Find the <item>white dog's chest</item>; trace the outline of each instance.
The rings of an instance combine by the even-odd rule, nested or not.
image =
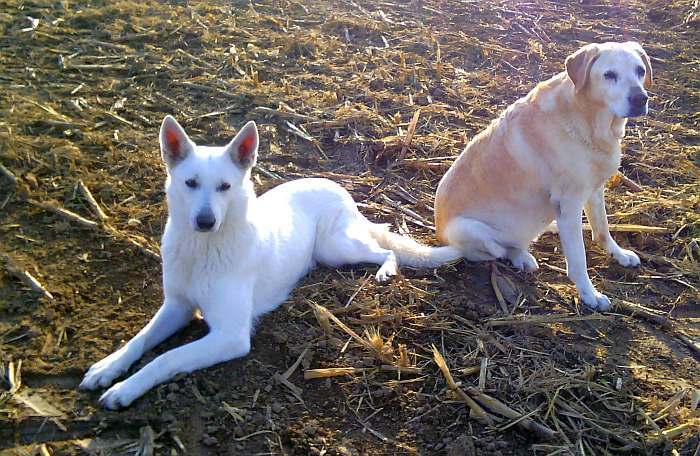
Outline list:
[[[164,286],[168,291],[184,297],[193,307],[201,307],[205,302],[209,301],[220,275],[219,268],[214,268],[213,265],[195,261],[187,261],[181,257],[177,257],[173,259],[164,259],[164,265],[163,269],[164,275]]]
[[[164,282],[165,287],[170,290],[176,290],[180,294],[198,305],[210,294],[219,281],[241,274],[236,270],[246,261],[249,256],[246,251],[237,248],[233,245],[201,242],[191,238],[183,239],[176,236],[165,236],[162,249]]]

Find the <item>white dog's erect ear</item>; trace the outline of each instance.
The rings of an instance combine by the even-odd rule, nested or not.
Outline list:
[[[234,138],[226,147],[229,154],[233,162],[242,169],[248,169],[256,164],[259,141],[257,126],[254,121],[248,121]]]
[[[187,135],[183,128],[179,124],[172,116],[168,115],[163,120],[160,131],[160,143],[162,158],[169,169],[173,167],[185,159],[192,149],[194,145]]]
[[[646,52],[638,42],[634,42],[630,41],[625,43],[627,45],[631,47],[635,52],[639,54],[645,66],[645,70],[644,89],[650,89],[653,85],[653,75],[650,60]]]
[[[579,93],[585,86],[588,81],[590,70],[592,66],[599,54],[599,49],[597,45],[593,44],[588,44],[567,57],[565,63],[567,74],[574,84],[576,93]]]

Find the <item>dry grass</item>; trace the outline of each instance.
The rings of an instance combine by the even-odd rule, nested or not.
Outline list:
[[[698,6],[693,0],[638,2],[477,1],[363,2],[282,1],[240,2],[21,2],[9,0],[0,11],[0,185],[1,235],[0,344],[8,387],[2,397],[1,448],[69,453],[81,448],[104,453],[170,451],[191,455],[221,444],[221,451],[308,454],[323,447],[332,454],[370,453],[533,454],[697,454],[699,421],[697,364],[700,272],[699,93]],[[242,398],[225,389],[221,394],[191,393],[201,407],[219,410],[209,421],[235,420],[207,433],[156,417],[151,411],[188,414],[188,406],[162,402],[160,392],[178,394],[174,386],[155,390],[140,402],[143,416],[97,412],[94,397],[77,393],[70,385],[90,363],[137,330],[159,304],[158,242],[165,216],[156,129],[165,113],[176,115],[198,142],[223,144],[245,120],[255,119],[262,128],[261,161],[253,176],[260,191],[298,177],[327,176],[349,189],[369,218],[390,222],[426,242],[433,242],[432,203],[437,181],[469,138],[539,81],[561,70],[564,56],[588,41],[638,39],[652,57],[656,78],[650,117],[632,122],[627,132],[621,177],[611,180],[607,198],[617,239],[641,252],[643,268],[629,272],[607,262],[596,246],[587,248],[595,282],[619,303],[615,313],[586,316],[564,274],[556,237],[547,234],[534,246],[543,269],[534,276],[519,274],[505,265],[459,264],[432,271],[409,271],[385,288],[366,278],[362,268],[317,271],[295,292],[280,318],[290,340],[279,343],[292,359],[266,355],[275,342],[253,339],[263,347],[250,358],[273,364],[277,373],[266,377],[265,367],[231,367],[255,392]],[[315,419],[326,419],[318,426],[322,444],[307,429]],[[105,428],[117,431],[111,440],[92,439]],[[52,420],[38,426],[27,415],[39,415]],[[33,382],[19,385],[21,365]],[[53,421],[68,428],[45,432]],[[68,384],[37,381],[67,377]],[[290,404],[274,412],[277,400]],[[253,420],[260,409],[268,419]],[[208,373],[192,374],[201,383]]]

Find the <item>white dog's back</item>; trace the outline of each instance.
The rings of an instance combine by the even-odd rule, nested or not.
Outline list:
[[[334,266],[339,266],[324,256],[323,245],[327,242],[327,238],[338,224],[356,223],[364,219],[358,211],[350,195],[339,185],[327,179],[301,179],[285,183],[268,191],[258,198],[249,216],[258,234],[258,244],[254,247],[259,260],[255,282],[255,314],[259,315],[275,308],[286,299],[296,283],[318,263]]]

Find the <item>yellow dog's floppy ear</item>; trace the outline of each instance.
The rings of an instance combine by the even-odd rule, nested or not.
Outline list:
[[[637,42],[630,41],[630,42],[625,43],[633,49],[641,58],[645,66],[645,70],[644,89],[650,89],[653,85],[653,75],[650,60],[647,54],[640,44]]]
[[[565,63],[567,74],[574,84],[576,93],[578,93],[584,88],[588,81],[591,67],[598,56],[600,51],[597,45],[593,44],[588,44],[567,57]]]

